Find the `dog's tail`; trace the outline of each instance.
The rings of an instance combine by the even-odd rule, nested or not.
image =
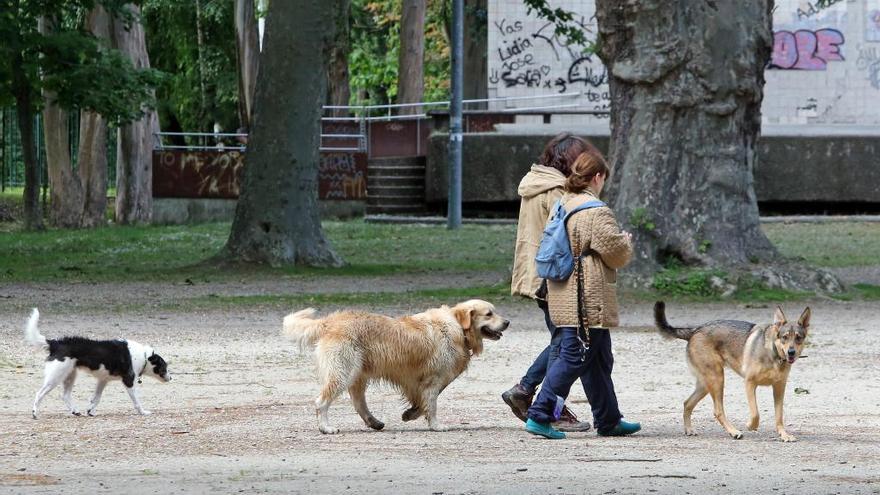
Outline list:
[[[665,303],[661,301],[656,301],[654,308],[654,318],[656,327],[665,338],[676,338],[689,341],[695,332],[695,328],[679,327],[672,327],[668,322],[665,315]]]
[[[322,334],[322,323],[320,319],[313,318],[316,313],[315,308],[309,308],[287,315],[283,320],[283,326],[282,335],[288,339],[298,344],[300,350],[313,346]]]
[[[26,342],[31,345],[37,347],[46,348],[48,347],[48,343],[45,337],[39,332],[38,323],[40,314],[37,308],[34,308],[24,330],[24,337]]]

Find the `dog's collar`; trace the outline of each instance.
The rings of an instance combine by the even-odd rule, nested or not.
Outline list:
[[[137,382],[142,385],[142,375],[144,372],[147,366],[148,362],[148,357],[146,353],[144,353],[144,364],[141,370],[138,374],[138,378]]]

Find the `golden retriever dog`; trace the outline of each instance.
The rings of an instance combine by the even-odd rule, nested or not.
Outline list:
[[[471,358],[483,351],[483,338],[499,340],[510,322],[496,314],[493,305],[485,301],[473,299],[452,307],[444,306],[413,315],[395,318],[364,312],[340,311],[319,319],[314,318],[316,311],[310,308],[287,315],[283,321],[283,335],[303,348],[314,346],[318,378],[321,390],[316,400],[316,411],[319,430],[326,435],[340,432],[328,423],[328,410],[332,402],[346,388],[358,413],[369,428],[380,430],[385,426],[370,413],[365,399],[365,391],[371,381],[382,381],[396,386],[411,406],[402,415],[403,421],[412,421],[425,414],[430,429],[437,431],[446,430],[437,420],[437,399],[440,393],[468,367]]]

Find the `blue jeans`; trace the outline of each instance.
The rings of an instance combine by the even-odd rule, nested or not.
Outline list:
[[[527,371],[525,376],[521,379],[520,384],[528,393],[533,394],[539,385],[543,382],[548,369],[559,353],[558,349],[561,338],[561,333],[557,332],[555,327],[550,318],[547,302],[540,299],[536,301],[539,307],[543,311],[546,325],[551,335],[551,342],[539,355]]]
[[[611,375],[613,367],[610,333],[608,329],[596,328],[589,328],[590,348],[585,351],[573,327],[561,327],[556,330],[561,336],[559,348],[559,356],[550,367],[539,394],[528,411],[529,418],[540,423],[548,423],[558,420],[566,399],[575,380],[580,378],[593,413],[594,425],[597,431],[606,431],[616,426],[622,417],[619,409]]]

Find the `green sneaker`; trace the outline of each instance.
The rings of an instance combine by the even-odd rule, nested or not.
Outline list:
[[[624,436],[633,434],[641,430],[641,424],[637,422],[627,422],[621,419],[617,425],[609,430],[597,430],[598,436]]]
[[[547,423],[539,423],[529,418],[526,423],[525,428],[527,432],[544,437],[548,439],[562,439],[566,438],[566,434],[555,429]]]

